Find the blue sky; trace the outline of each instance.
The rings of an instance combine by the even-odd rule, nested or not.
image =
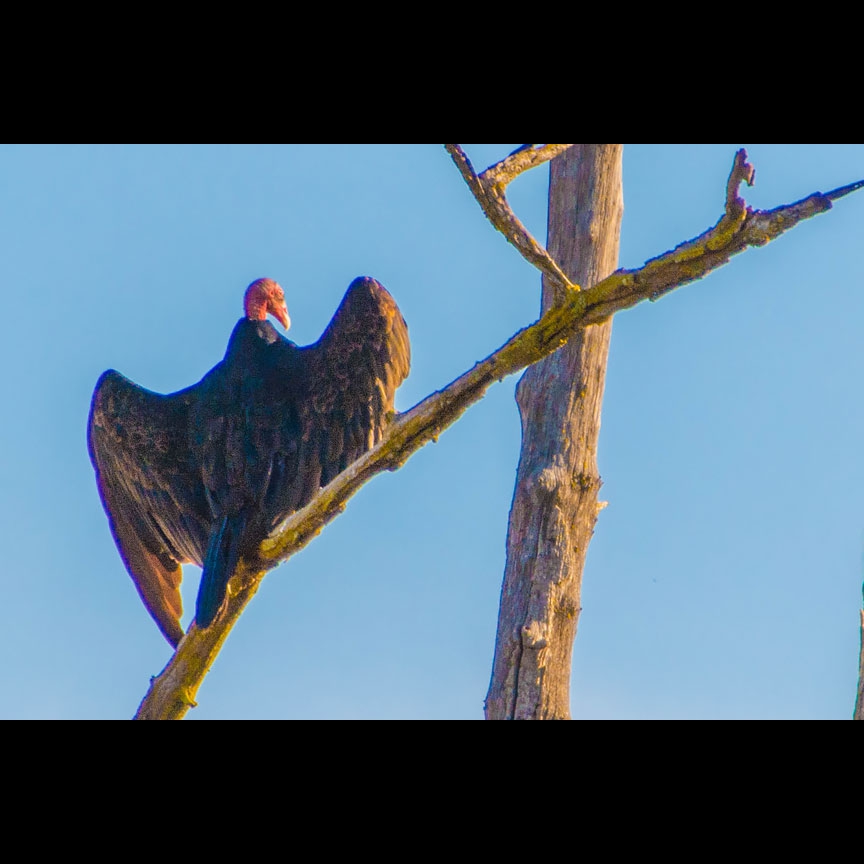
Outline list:
[[[488,225],[440,144],[293,144],[285,145],[0,145],[0,285],[10,322],[0,346],[3,422],[0,426],[0,522],[5,549],[0,635],[0,718],[128,719],[171,654],[122,566],[100,505],[84,439],[90,396],[100,372],[113,367],[149,389],[171,392],[195,382],[221,358],[248,283],[266,274],[284,285],[297,343],[317,340],[353,277],[371,274],[391,290],[410,325],[413,371],[397,397],[401,411],[443,386],[538,316],[540,276]],[[712,718],[849,719],[855,698],[864,542],[864,351],[860,334],[864,317],[864,193],[764,249],[751,251],[708,279],[616,317],[600,450],[604,511],[589,555],[573,676],[573,715],[585,719]],[[422,450],[400,472],[375,478],[313,545],[269,576],[202,687],[192,718],[481,719],[492,661],[507,523],[520,439],[513,378],[496,387],[435,445]],[[636,267],[717,221],[735,149],[746,145],[758,174],[747,201],[765,209],[864,178],[862,144],[629,144],[625,146],[625,214],[621,266]],[[541,169],[517,181],[509,197],[524,223],[544,239],[548,171]],[[517,144],[467,144],[478,168],[508,154]],[[193,609],[199,571],[186,568],[185,608]]]

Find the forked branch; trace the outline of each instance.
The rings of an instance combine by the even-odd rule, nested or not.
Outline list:
[[[562,301],[531,326],[519,332],[502,347],[444,389],[394,419],[383,440],[325,488],[306,507],[286,519],[262,545],[258,562],[243,562],[229,585],[227,609],[206,632],[191,627],[172,660],[160,676],[155,679],[135,719],[181,719],[193,705],[197,691],[235,621],[256,592],[265,574],[302,549],[344,510],[350,498],[375,475],[398,468],[412,455],[447,429],[496,382],[529,366],[560,348],[578,329],[599,322],[646,299],[655,300],[678,287],[700,279],[751,246],[763,246],[804,220],[829,210],[833,200],[864,187],[864,181],[827,194],[817,193],[799,202],[769,211],[750,210],[738,196],[740,184],[753,178],[743,150],[737,156],[730,180],[725,212],[717,225],[698,237],[632,271],[621,270],[585,291],[567,290]],[[458,145],[446,145],[482,207],[490,193]],[[547,275],[548,252],[523,255]],[[510,224],[506,215],[495,209],[490,219],[504,218],[503,224]],[[505,173],[508,177],[517,163],[511,162]],[[519,150],[510,160],[530,151]],[[544,145],[563,148],[571,145]]]
[[[525,258],[543,273],[555,294],[556,303],[564,303],[568,293],[580,289],[572,284],[561,268],[544,247],[531,235],[512,210],[506,198],[506,187],[518,176],[531,168],[547,162],[574,145],[570,144],[545,144],[536,149],[534,145],[525,145],[501,162],[479,175],[475,171],[467,155],[459,144],[444,144],[447,150],[489,220]]]

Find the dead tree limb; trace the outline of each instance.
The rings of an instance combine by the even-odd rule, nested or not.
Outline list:
[[[564,302],[569,291],[578,290],[578,286],[572,284],[559,265],[542,245],[538,243],[513,212],[506,198],[506,187],[520,174],[561,154],[574,145],[570,144],[546,144],[536,149],[533,145],[524,145],[506,159],[479,175],[475,171],[469,159],[459,144],[444,144],[447,150],[489,220],[525,258],[543,273],[558,303]]]
[[[548,253],[523,227],[500,194],[486,216],[549,278],[561,280],[561,302],[546,312],[538,322],[514,335],[504,346],[446,387],[395,419],[382,441],[319,493],[306,507],[286,519],[262,545],[258,562],[243,562],[229,584],[229,599],[219,619],[205,632],[192,626],[167,667],[152,683],[135,719],[181,719],[195,703],[197,691],[239,615],[257,591],[263,576],[306,546],[325,526],[344,510],[351,497],[376,474],[397,470],[411,455],[436,438],[484,395],[490,386],[544,358],[564,345],[579,329],[602,321],[647,299],[653,301],[676,288],[702,278],[751,246],[763,246],[806,219],[830,210],[833,200],[864,186],[864,181],[828,194],[817,193],[797,203],[766,212],[729,206],[717,226],[636,270],[618,272],[586,290],[577,291]],[[460,170],[480,203],[486,187],[465,158]],[[458,164],[461,157],[460,145],[445,145]],[[571,145],[544,145],[563,148]]]

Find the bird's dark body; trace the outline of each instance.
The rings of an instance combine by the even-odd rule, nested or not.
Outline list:
[[[393,298],[372,278],[354,281],[322,338],[312,346],[300,347],[281,336],[268,321],[240,319],[231,336],[225,358],[195,386],[168,396],[148,392],[112,370],[101,377],[92,400],[88,439],[99,488],[117,546],[144,602],[167,639],[176,646],[183,634],[179,621],[182,611],[179,590],[182,563],[192,562],[204,568],[195,615],[199,627],[208,627],[220,610],[230,578],[240,557],[252,557],[263,538],[286,516],[308,503],[314,495],[379,440],[394,408],[395,390],[408,374],[410,357],[407,329]]]

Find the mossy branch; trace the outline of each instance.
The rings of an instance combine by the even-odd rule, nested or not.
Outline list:
[[[570,285],[562,300],[533,325],[519,332],[498,350],[441,391],[433,394],[409,411],[394,418],[382,441],[327,486],[305,507],[288,518],[262,544],[257,562],[243,562],[229,585],[229,597],[222,614],[206,632],[192,626],[165,670],[153,681],[135,719],[181,719],[195,703],[198,690],[232,627],[257,591],[265,574],[305,547],[323,528],[344,510],[350,498],[373,477],[385,471],[396,471],[408,458],[451,426],[469,407],[480,400],[492,385],[557,351],[579,328],[598,323],[645,300],[652,300],[709,274],[749,247],[765,245],[806,219],[831,209],[832,201],[864,186],[864,181],[827,194],[816,193],[801,201],[769,211],[752,210],[737,196],[741,182],[752,182],[753,173],[744,151],[738,152],[730,179],[725,211],[718,224],[704,234],[651,261],[638,270],[622,270],[582,292]],[[488,191],[459,145],[446,145],[481,205]],[[522,254],[548,276],[548,252]],[[509,216],[494,208],[488,215],[498,229],[513,224]],[[530,152],[523,147],[508,159]],[[517,163],[511,163],[504,175],[509,176]],[[539,245],[521,228],[534,245]],[[572,145],[544,145],[565,148]]]

